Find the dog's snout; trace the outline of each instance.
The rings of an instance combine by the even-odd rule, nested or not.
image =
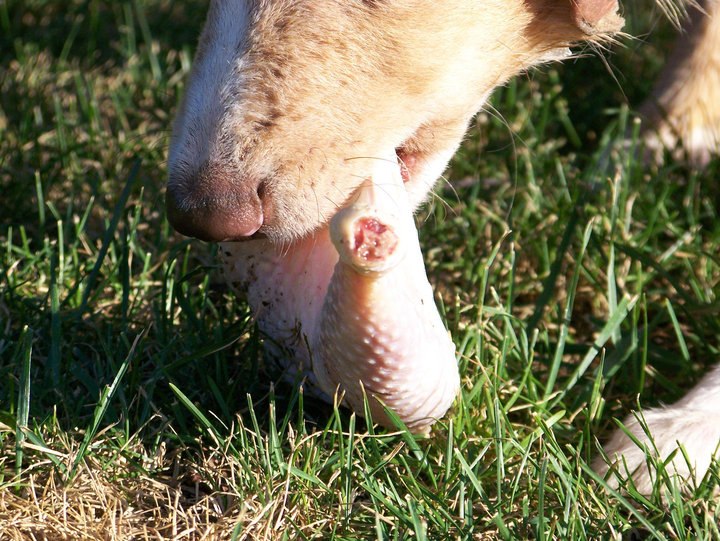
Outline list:
[[[260,178],[242,178],[240,174],[216,165],[206,165],[195,175],[189,176],[179,172],[170,172],[166,201],[168,220],[177,231],[185,235],[211,242],[241,240],[249,237],[258,231],[265,221],[268,209],[263,204],[264,183]]]

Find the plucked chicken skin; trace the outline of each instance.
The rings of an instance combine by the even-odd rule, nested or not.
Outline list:
[[[243,290],[255,314],[259,328],[265,336],[265,347],[269,356],[287,367],[290,378],[303,372],[317,393],[327,399],[340,392],[344,405],[363,415],[365,394],[374,421],[386,426],[392,426],[382,404],[394,411],[413,432],[425,432],[451,405],[460,387],[454,346],[435,306],[432,289],[427,278],[412,211],[397,160],[377,159],[373,174],[356,192],[350,202],[332,218],[329,226],[289,246],[277,246],[264,239],[222,245],[229,279]]]

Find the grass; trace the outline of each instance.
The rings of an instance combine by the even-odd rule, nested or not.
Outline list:
[[[633,407],[673,401],[720,356],[720,161],[698,171],[680,161],[648,166],[619,146],[637,125],[626,103],[640,104],[670,45],[673,31],[661,27],[646,44],[634,40],[607,57],[619,84],[596,57],[545,68],[513,81],[492,98],[496,114],[480,114],[433,201],[419,216],[429,274],[456,345],[464,385],[458,403],[427,439],[368,426],[359,418],[314,400],[263,363],[260,340],[246,307],[221,284],[213,247],[174,235],[164,219],[163,190],[168,130],[190,63],[205,4],[162,0],[11,0],[0,4],[0,422],[0,539],[598,539],[720,539],[716,467],[685,495],[669,480],[647,498],[631,489],[616,494],[587,467],[601,438]],[[631,31],[641,34],[660,22],[639,12]]]

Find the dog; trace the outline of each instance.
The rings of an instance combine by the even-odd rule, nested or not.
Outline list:
[[[678,40],[651,95],[638,110],[644,119],[643,129],[646,146],[655,152],[655,159],[660,160],[664,149],[670,149],[677,158],[687,157],[694,166],[701,167],[707,164],[712,154],[716,154],[720,148],[720,67],[720,3],[715,0],[707,0],[691,6]]]
[[[408,198],[413,209],[423,202],[460,143],[468,125],[496,87],[533,66],[566,58],[573,43],[608,40],[624,25],[616,0],[345,0],[214,0],[211,4],[186,91],[173,127],[168,162],[167,211],[170,222],[182,234],[213,242],[262,238],[269,245],[292,246],[328,223],[372,173],[370,160],[356,158],[393,155],[401,162]],[[685,122],[689,110],[676,106],[678,94],[700,97],[720,71],[718,39],[718,1],[704,3],[704,14],[693,14],[692,34],[680,43],[700,56],[677,54],[674,74],[669,72],[645,108],[647,133],[658,133],[657,142],[678,141],[701,161],[717,146],[717,104],[708,104],[708,115]],[[678,404],[644,412],[642,419],[631,416],[624,424],[633,435],[663,459],[682,442],[690,461],[689,466],[678,452],[672,465],[678,475],[703,477],[720,441],[720,369],[718,365]],[[649,492],[653,474],[645,465],[645,452],[619,429],[604,448],[609,461],[627,469],[640,491]],[[713,54],[706,78],[695,75],[703,57]],[[605,474],[608,461],[599,460],[595,467]],[[652,435],[656,450],[649,443],[645,429]]]

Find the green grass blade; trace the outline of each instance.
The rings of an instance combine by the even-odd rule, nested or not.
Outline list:
[[[85,313],[90,296],[93,291],[103,263],[108,252],[110,246],[116,234],[117,228],[139,173],[140,162],[138,159],[132,167],[119,198],[114,208],[110,222],[104,234],[101,247],[97,255],[95,263],[84,285],[83,294],[80,306],[77,312],[77,317],[80,318]],[[72,291],[67,298],[74,296]],[[77,288],[81,282],[78,282]]]
[[[584,374],[592,362],[597,356],[603,346],[627,317],[628,312],[633,308],[639,298],[636,297],[632,298],[624,297],[619,304],[616,311],[612,313],[586,354],[572,373],[570,377],[565,383],[562,391],[552,402],[552,407],[556,406],[574,386]]]
[[[566,306],[563,315],[563,319],[560,326],[560,333],[555,353],[550,365],[544,394],[543,401],[547,401],[553,390],[563,356],[565,352],[565,345],[569,330],[571,318],[583,260],[590,238],[592,231],[592,222],[589,222],[585,229],[581,246],[579,253],[576,259],[576,265],[571,282],[568,288],[567,295]]]
[[[20,380],[20,388],[18,394],[15,437],[15,467],[16,475],[19,477],[22,471],[24,455],[23,444],[26,438],[26,431],[28,428],[30,405],[30,396],[31,384],[30,380],[31,368],[32,350],[33,332],[25,325],[20,338],[20,354],[22,358],[22,370]]]
[[[216,428],[211,422],[189,398],[174,384],[170,381],[169,385],[174,394],[180,401],[191,413],[195,419],[199,421],[201,425],[212,439],[218,444],[222,441]]]
[[[100,399],[94,411],[90,427],[86,431],[85,435],[76,455],[69,473],[69,480],[73,479],[77,473],[77,468],[84,459],[89,448],[99,429],[101,423],[106,413],[111,401],[118,389],[123,378],[136,354],[136,349],[139,343],[146,333],[144,331],[135,338],[128,354],[120,366],[111,384],[105,387],[101,393]]]

